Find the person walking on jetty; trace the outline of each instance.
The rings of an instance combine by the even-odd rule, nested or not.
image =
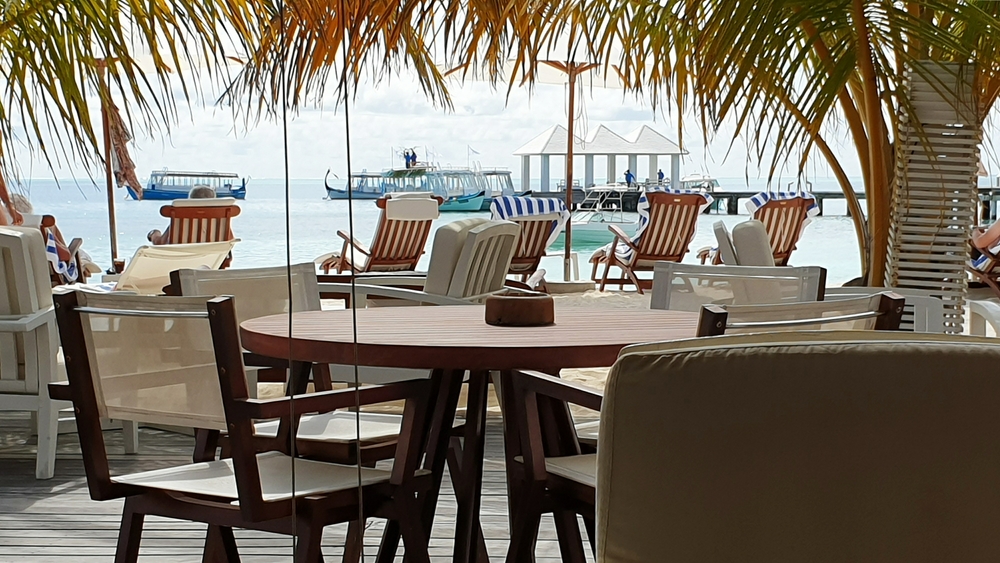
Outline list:
[[[632,174],[630,170],[626,170],[625,173],[625,180],[626,184],[628,187],[632,187],[634,185],[635,181],[635,177],[633,173]]]
[[[662,170],[663,169],[659,169],[657,173],[658,183],[662,184],[664,180],[665,176]]]

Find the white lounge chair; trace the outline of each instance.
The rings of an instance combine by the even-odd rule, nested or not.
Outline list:
[[[898,330],[905,300],[897,294],[886,292],[880,294],[827,301],[819,301],[762,305],[703,305],[697,331],[698,336],[717,336],[730,333],[802,331],[807,330]]]
[[[205,243],[140,246],[118,279],[115,289],[119,291],[129,291],[142,295],[157,295],[163,293],[163,288],[170,284],[170,271],[182,269],[219,269],[239,239],[226,241]]]
[[[654,309],[665,309],[697,312],[705,304],[741,305],[787,303],[822,300],[827,271],[820,267],[763,267],[681,264],[669,262],[660,262],[655,265],[650,307]]]
[[[0,411],[28,411],[37,413],[38,442],[36,464],[36,478],[49,480],[54,474],[59,409],[71,406],[67,403],[49,400],[47,384],[56,380],[57,366],[58,334],[53,306],[48,264],[40,230],[27,228],[17,229],[0,227]]]
[[[395,299],[430,305],[466,305],[480,302],[487,296],[503,289],[519,234],[519,228],[515,223],[474,218],[453,222],[438,228],[435,234],[428,273],[425,278],[412,278],[408,283],[423,283],[423,291],[372,284],[375,280],[366,278],[364,283],[352,284],[338,283],[319,283],[321,292],[353,293],[359,304],[366,303],[369,296]],[[408,280],[387,276],[385,283],[402,283]]]
[[[904,288],[840,287],[838,288],[827,288],[823,298],[828,301],[832,300],[863,296],[869,296],[879,292],[890,291],[904,297],[906,301],[899,330],[926,333],[946,333],[945,309],[941,298],[934,295],[932,291]]]

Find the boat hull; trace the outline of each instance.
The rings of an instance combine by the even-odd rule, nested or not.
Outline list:
[[[146,200],[158,200],[162,201],[180,199],[188,199],[189,190],[151,189],[148,188],[143,190],[141,199]],[[232,189],[226,189],[216,190],[216,196],[221,198],[226,197],[231,197],[240,200],[246,199],[246,188]],[[140,200],[139,196],[131,186],[126,186],[129,197],[134,200]]]
[[[573,223],[571,227],[572,237],[572,249],[596,249],[611,243],[615,236],[607,227],[613,224],[619,227],[629,236],[633,236],[637,229],[637,223],[633,222],[623,223],[613,222],[594,222],[590,223]],[[565,232],[559,234],[552,247],[565,248]]]
[[[373,200],[381,198],[384,194],[380,193],[357,191],[353,191],[349,196],[347,191],[327,188],[327,200],[345,200],[349,199],[356,200]]]
[[[476,212],[481,211],[486,197],[485,195],[480,193],[472,196],[460,196],[449,200],[443,203],[439,209],[442,212]]]

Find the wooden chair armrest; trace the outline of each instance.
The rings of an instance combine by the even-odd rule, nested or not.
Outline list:
[[[346,249],[346,245],[349,244],[353,246],[360,252],[366,255],[370,255],[370,251],[361,243],[355,239],[348,233],[342,230],[338,230],[337,234],[345,240],[345,251]]]
[[[48,384],[48,392],[50,399],[64,401],[72,401],[72,397],[70,387],[68,382],[54,382]]]
[[[634,251],[638,251],[638,248],[633,243],[631,239],[621,228],[616,225],[609,225],[608,228],[615,236],[615,240],[611,249],[614,250],[619,240],[625,244]]]
[[[582,406],[591,410],[600,411],[604,393],[580,384],[535,371],[519,370],[513,372],[513,377],[519,379],[519,383],[522,389]]]
[[[429,392],[430,380],[413,380],[398,383],[325,391],[296,396],[262,400],[258,399],[238,400],[240,416],[253,419],[287,418],[294,415],[317,412],[324,412],[357,406],[369,405],[412,398]]]

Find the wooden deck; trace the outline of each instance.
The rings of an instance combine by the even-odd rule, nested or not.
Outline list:
[[[28,413],[0,413],[0,562],[66,562],[95,563],[113,560],[122,507],[122,501],[95,502],[89,498],[76,434],[60,434],[55,479],[44,481],[34,480],[34,437],[30,434]],[[506,488],[499,420],[491,419],[488,424],[482,520],[491,561],[503,561],[508,543]],[[140,453],[126,456],[120,431],[106,431],[106,440],[114,474],[140,471],[189,462],[194,438],[144,427],[140,432]],[[146,562],[200,562],[205,530],[204,525],[158,518],[146,518],[140,560]],[[291,538],[261,532],[237,531],[236,536],[243,562],[292,561]],[[433,562],[451,561],[456,504],[450,481],[446,476],[430,543]],[[536,554],[538,563],[553,563],[560,560],[554,528],[550,518],[543,520]],[[326,528],[323,551],[327,561],[340,561],[346,532],[346,524]],[[382,521],[370,521],[366,534],[366,559],[374,558],[381,535]]]

